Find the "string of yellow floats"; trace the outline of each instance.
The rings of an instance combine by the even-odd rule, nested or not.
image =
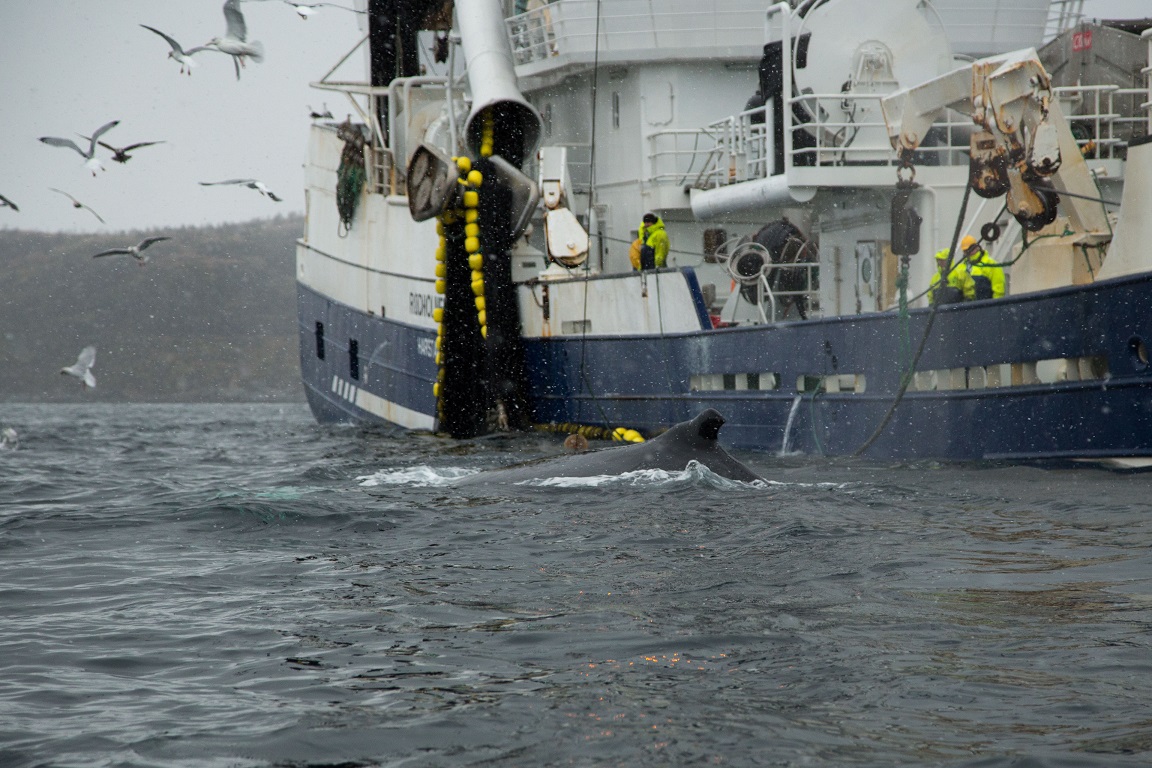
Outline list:
[[[565,422],[561,423],[535,424],[533,428],[537,431],[556,434],[579,434],[586,438],[639,443],[646,441],[637,430],[624,427],[602,427]]]
[[[446,293],[447,259],[447,247],[446,228],[456,222],[456,212],[448,209],[438,217],[436,228],[439,240],[435,255],[436,262],[435,269],[436,280],[435,289],[437,294],[442,296]],[[435,362],[438,367],[437,380],[433,385],[433,392],[437,402],[437,408],[439,419],[444,420],[442,393],[444,380],[446,376],[443,351],[444,337],[444,307],[436,307],[433,311],[433,319],[437,325],[437,334],[435,342]]]
[[[479,190],[483,182],[483,174],[472,167],[472,160],[466,156],[453,157],[459,172],[458,182],[465,188],[461,198],[463,208],[448,209],[438,218],[437,227],[439,242],[436,253],[436,293],[443,296],[446,292],[447,264],[447,228],[463,219],[465,239],[464,246],[471,272],[471,287],[482,337],[487,338],[487,321],[484,274],[484,256],[480,239],[479,210]],[[535,430],[554,433],[579,434],[587,438],[639,443],[645,440],[637,430],[623,427],[609,428],[569,423],[535,425]],[[444,341],[444,309],[437,307],[432,316],[437,325],[436,351],[437,379],[433,386],[440,418],[444,419],[442,394],[445,371],[442,349]],[[491,157],[494,147],[494,115],[487,111],[482,117],[480,155],[484,158]]]

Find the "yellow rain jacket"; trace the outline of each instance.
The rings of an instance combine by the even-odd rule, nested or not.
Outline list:
[[[947,259],[948,249],[944,249],[937,254],[937,268],[934,272],[931,280],[929,295],[930,303],[935,304],[940,298],[945,303],[951,303],[962,300],[966,301],[975,299],[976,293],[976,285],[974,280],[962,263],[953,264],[947,281],[948,288],[955,289],[947,292],[940,290],[942,275],[939,265],[943,263],[940,257]]]
[[[1006,288],[1006,281],[1003,267],[992,259],[985,250],[980,250],[976,255],[966,260],[966,270],[976,284],[976,298],[982,299],[1004,297]]]
[[[646,224],[642,222],[638,230],[639,237],[630,250],[630,258],[633,268],[637,270],[641,269],[641,256],[644,248],[648,247],[653,250],[655,268],[661,268],[665,266],[670,243],[662,220],[658,216],[655,224]]]

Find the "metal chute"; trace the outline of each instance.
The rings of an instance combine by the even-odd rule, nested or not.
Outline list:
[[[484,134],[486,126],[493,128],[491,154],[499,155],[518,167],[536,150],[542,131],[542,120],[537,110],[527,102],[518,88],[511,51],[503,18],[500,0],[471,0],[456,4],[456,15],[465,56],[472,101],[472,109],[465,123],[465,143],[476,156],[486,155]]]

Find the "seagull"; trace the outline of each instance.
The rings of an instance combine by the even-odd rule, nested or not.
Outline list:
[[[134,257],[140,266],[148,262],[150,257],[141,252],[155,243],[172,239],[167,236],[155,236],[145,238],[138,245],[109,249],[93,255],[93,259],[113,255],[130,255]]]
[[[99,145],[113,152],[112,160],[119,163],[126,163],[131,157],[128,153],[133,150],[143,147],[164,143],[163,141],[135,143],[123,148],[118,148],[101,141]]]
[[[313,119],[334,119],[330,110],[324,102],[323,107],[325,111],[321,112],[314,110],[309,104],[310,116]]]
[[[167,57],[179,62],[181,68],[180,73],[183,74],[191,75],[195,63],[191,58],[193,54],[206,50],[217,50],[208,46],[199,46],[186,50],[172,37],[159,30],[149,26],[141,24],[140,26],[151,31],[165,39],[171,47]]]
[[[8,207],[12,208],[14,212],[18,212],[19,210],[15,203],[10,200],[2,195],[0,195],[0,207]]]
[[[298,15],[305,20],[316,13],[318,8],[322,6],[328,6],[338,8],[356,13],[364,13],[368,12],[337,4],[324,2],[314,3],[302,3],[291,0],[282,0],[287,4],[293,7]]]
[[[118,124],[120,120],[114,120],[102,126],[94,132],[92,136],[88,138],[90,144],[87,152],[83,151],[75,142],[69,139],[54,137],[40,137],[39,141],[53,146],[71,148],[86,159],[85,166],[91,170],[94,177],[98,170],[104,170],[103,166],[95,156],[97,141],[101,135]]]
[[[61,369],[59,374],[65,374],[73,376],[81,380],[86,387],[91,388],[95,388],[96,384],[95,378],[91,372],[93,366],[95,361],[96,349],[94,346],[87,346],[80,353],[75,364]]]
[[[282,199],[268,189],[264,183],[255,179],[235,179],[226,181],[212,182],[200,182],[200,184],[205,186],[218,185],[241,185],[255,190],[277,202],[281,202]]]
[[[263,46],[259,41],[247,42],[247,30],[245,21],[239,6],[240,0],[226,0],[222,7],[226,22],[226,31],[224,37],[216,37],[209,41],[206,45],[227,54],[232,55],[237,79],[240,80],[240,69],[244,64],[244,59],[249,56],[258,63],[262,61],[264,51]]]
[[[56,188],[48,188],[52,191],[56,192],[69,198],[74,208],[80,209],[81,208],[89,210],[102,224],[106,223],[101,216],[88,206],[80,202],[68,193]]]

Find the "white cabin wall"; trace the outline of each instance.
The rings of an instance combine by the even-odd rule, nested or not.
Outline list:
[[[643,212],[656,209],[664,218],[674,249],[699,254],[705,225],[693,221],[683,184],[655,185],[649,180],[653,174],[651,135],[664,130],[697,129],[741,111],[758,84],[754,63],[726,66],[721,62],[695,62],[653,65],[641,64],[603,68],[597,82],[595,149],[597,201],[604,211],[606,272],[629,270],[628,248]],[[543,113],[550,113],[546,122],[545,144],[585,147],[592,143],[590,97],[592,89],[591,75],[584,74],[529,94],[530,101]],[[700,258],[674,253],[669,265],[681,266],[697,264]],[[577,213],[586,213],[586,200],[578,200],[573,206]],[[618,128],[615,121],[614,102],[618,102]],[[573,171],[574,178],[583,179],[585,174]]]
[[[653,178],[658,172],[652,157],[654,135],[671,130],[697,130],[742,111],[746,103],[759,86],[755,63],[728,64],[715,62],[687,62],[673,65],[640,67],[637,73],[641,96],[640,150],[644,178]],[[672,246],[668,266],[696,266],[702,261],[703,231],[711,226],[695,221],[690,210],[690,200],[685,188],[704,164],[701,157],[682,178],[644,186],[639,200],[635,201],[628,212],[634,228],[645,210],[655,210],[663,216]],[[689,146],[691,142],[685,141],[682,148]]]

